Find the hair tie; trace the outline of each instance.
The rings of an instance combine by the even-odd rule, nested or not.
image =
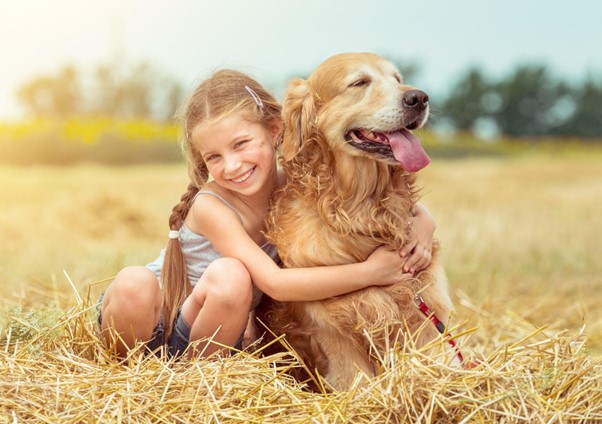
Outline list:
[[[259,108],[263,108],[263,103],[261,99],[258,95],[253,89],[248,86],[245,85],[245,88],[249,93]]]
[[[174,230],[170,230],[168,235],[169,239],[179,239],[179,231]]]

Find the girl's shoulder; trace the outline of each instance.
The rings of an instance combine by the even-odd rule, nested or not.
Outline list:
[[[235,205],[234,199],[230,199],[228,195],[220,192],[208,189],[201,189],[194,198],[193,207],[195,203],[201,207],[206,206],[210,207],[213,205],[222,205],[226,207],[236,214],[241,219],[241,214]],[[219,207],[220,212],[224,208]]]
[[[241,214],[227,197],[220,193],[209,189],[203,189],[198,192],[193,201],[188,215],[185,220],[187,225],[191,230],[203,234],[202,229],[205,225],[209,225],[216,220],[222,220],[231,213],[242,225],[243,219]]]

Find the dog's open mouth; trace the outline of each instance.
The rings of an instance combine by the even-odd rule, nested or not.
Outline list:
[[[424,150],[418,137],[413,134],[405,128],[391,132],[382,132],[359,128],[350,131],[344,136],[348,143],[356,148],[388,158],[394,158],[407,172],[416,172],[425,167],[430,163],[430,159]]]

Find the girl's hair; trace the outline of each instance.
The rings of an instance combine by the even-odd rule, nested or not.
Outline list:
[[[184,104],[179,114],[183,128],[182,147],[187,158],[190,181],[187,190],[173,209],[169,221],[169,229],[178,232],[188,213],[196,194],[209,178],[208,170],[199,152],[192,142],[192,132],[199,125],[220,120],[238,113],[251,122],[262,124],[267,128],[276,120],[281,120],[281,105],[258,82],[243,73],[233,70],[219,70],[200,84]],[[161,274],[163,293],[163,313],[166,338],[171,335],[178,308],[190,293],[192,288],[188,278],[186,262],[178,239],[169,238]]]

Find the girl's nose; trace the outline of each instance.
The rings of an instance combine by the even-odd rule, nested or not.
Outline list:
[[[232,172],[237,170],[242,166],[242,162],[236,157],[232,157],[228,159],[226,163],[226,172]]]

